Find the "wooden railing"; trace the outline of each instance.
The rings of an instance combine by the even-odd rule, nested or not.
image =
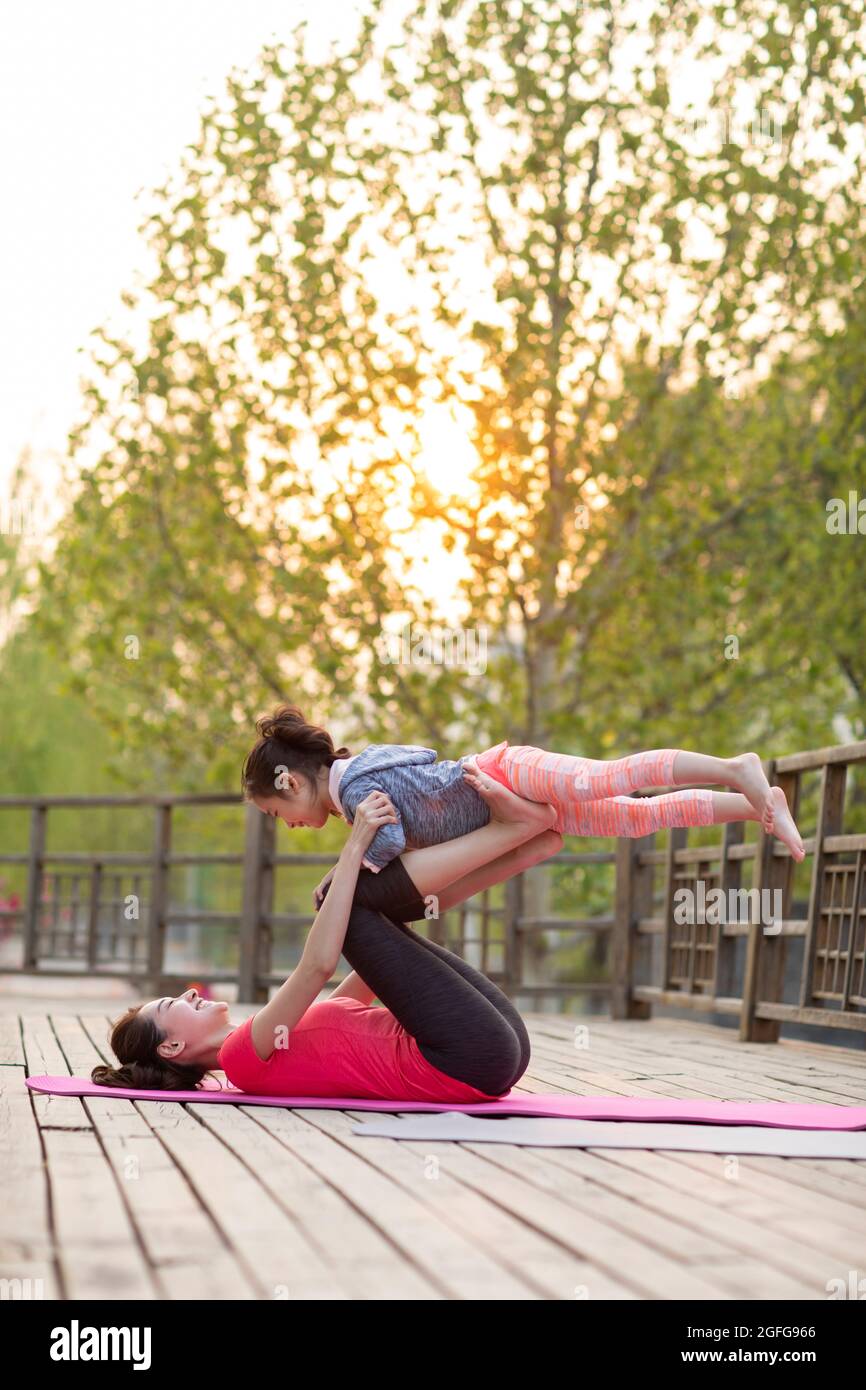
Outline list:
[[[185,807],[242,805],[239,795],[218,793],[184,796],[0,797],[0,814],[22,810],[30,816],[29,850],[25,853],[0,853],[0,864],[27,865],[27,888],[20,908],[0,908],[0,929],[22,928],[21,962],[0,964],[4,973],[86,974],[125,978],[145,992],[160,993],[184,984],[190,973],[171,969],[165,957],[168,929],[191,924],[237,931],[238,965],[236,970],[194,968],[195,980],[211,985],[237,981],[240,1000],[265,1000],[271,986],[282,983],[286,972],[272,967],[277,933],[300,944],[314,912],[274,912],[276,874],[315,866],[323,872],[334,863],[336,854],[275,853],[275,822],[251,806],[246,806],[243,849],[235,853],[177,853],[172,849],[174,812]],[[506,885],[503,906],[496,906],[491,889],[421,925],[431,939],[465,955],[509,993],[544,994],[609,993],[607,981],[528,983],[523,978],[523,944],[547,925],[570,933],[608,936],[614,916],[559,921],[521,918],[521,884],[517,878]],[[54,810],[151,809],[153,820],[149,851],[82,852],[54,851],[47,848],[48,817]],[[172,901],[167,888],[172,867],[224,865],[242,869],[241,901],[235,910],[211,910]],[[559,855],[558,863],[616,863],[614,850]]]
[[[653,1003],[737,1017],[742,1040],[777,1041],[782,1022],[866,1032],[866,978],[864,974],[864,938],[866,934],[866,834],[844,834],[845,793],[849,767],[866,762],[866,741],[781,757],[769,763],[768,780],[783,787],[795,819],[800,807],[803,775],[820,774],[815,834],[803,840],[811,878],[802,916],[792,915],[795,861],[778,839],[761,829],[755,842],[744,843],[744,822],[728,823],[713,846],[688,846],[688,830],[670,829],[666,849],[655,849],[655,836],[619,842],[613,958],[612,1014],[620,1018],[647,1018]],[[705,901],[718,889],[728,910],[722,913],[677,911],[683,903]],[[796,941],[801,957],[792,976],[788,952]],[[749,912],[730,912],[730,903],[747,906]],[[750,865],[752,882],[747,886],[743,880]],[[796,997],[785,1000],[786,984]]]
[[[802,915],[792,914],[795,862],[777,839],[762,832],[748,843],[743,822],[722,826],[711,844],[689,845],[689,830],[669,829],[665,846],[657,849],[656,836],[616,841],[610,850],[560,853],[555,864],[616,866],[609,910],[591,917],[529,917],[524,910],[524,885],[520,876],[507,882],[498,907],[492,890],[421,925],[431,938],[467,956],[512,996],[608,996],[614,1018],[646,1018],[654,1005],[736,1016],[744,1040],[776,1041],[783,1022],[865,1031],[866,834],[845,834],[845,791],[849,766],[866,762],[866,742],[780,757],[769,765],[768,776],[783,787],[796,817],[804,774],[820,775],[816,834],[804,842],[812,876]],[[2,964],[3,971],[121,976],[149,993],[184,985],[189,973],[171,969],[166,956],[167,932],[174,926],[224,927],[237,935],[237,969],[195,969],[194,978],[209,985],[237,981],[239,998],[258,1002],[286,975],[273,967],[276,933],[300,943],[314,912],[274,912],[276,875],[310,866],[330,867],[334,854],[276,854],[274,821],[247,805],[243,848],[232,854],[177,853],[172,849],[173,815],[181,807],[241,805],[237,794],[142,797],[0,797],[0,813],[20,810],[31,818],[27,853],[0,853],[0,863],[26,865],[27,886],[21,906],[0,908],[0,928],[21,930],[21,961]],[[150,849],[138,852],[56,852],[46,849],[48,816],[57,808],[149,808],[153,816]],[[603,966],[601,947],[609,947],[609,969],[593,979],[528,979],[524,961],[529,946],[553,931],[573,941],[592,939]],[[177,865],[230,865],[242,869],[240,900],[235,909],[215,910],[173,902],[168,891],[170,870]],[[752,912],[682,914],[683,898],[699,904],[715,891]],[[758,910],[767,898],[782,908],[771,923]],[[794,942],[801,952],[798,964],[789,953]]]

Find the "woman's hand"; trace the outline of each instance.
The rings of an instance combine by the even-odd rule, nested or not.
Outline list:
[[[558,812],[552,805],[532,801],[519,796],[507,787],[490,777],[467,760],[463,767],[463,776],[489,807],[492,820],[508,823],[525,823],[535,826],[539,834],[556,826]]]
[[[399,822],[396,810],[385,792],[373,791],[357,807],[352,826],[352,832],[347,843],[363,851],[368,847],[380,827],[385,824]]]
[[[395,809],[386,794],[381,792],[373,792],[358,805],[352,827],[352,831],[345,845],[362,852],[368,847],[380,826],[389,823],[396,823],[398,819]],[[313,891],[313,901],[317,911],[321,906],[327,889],[336,870],[336,864],[328,872]]]

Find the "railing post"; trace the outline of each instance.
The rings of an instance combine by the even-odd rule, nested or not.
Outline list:
[[[668,990],[671,984],[670,942],[674,911],[677,876],[676,852],[687,846],[688,829],[684,827],[673,827],[668,830],[669,839],[665,865],[665,873],[663,919],[661,941],[661,990]]]
[[[239,1000],[245,1002],[266,1002],[268,989],[258,983],[260,975],[265,967],[261,957],[264,929],[263,917],[270,911],[270,905],[265,905],[265,890],[267,886],[268,898],[272,899],[273,871],[267,833],[273,827],[270,818],[262,814],[254,804],[247,804],[246,815],[238,986]],[[270,836],[271,847],[274,839]]]
[[[171,802],[156,805],[151,870],[151,890],[148,926],[148,972],[151,988],[159,991],[164,973],[168,866],[167,859],[171,845]]]
[[[815,836],[815,844],[800,990],[800,1008],[811,1005],[814,969],[814,958],[821,913],[825,864],[824,841],[827,836],[841,833],[843,822],[847,767],[844,763],[824,764]]]
[[[645,894],[640,892],[641,887],[646,887],[645,871],[638,866],[640,852],[654,842],[654,835],[636,838],[618,837],[616,849],[614,922],[611,957],[612,964],[611,1017],[615,1019],[645,1019],[651,1017],[651,1005],[646,1001],[635,1000],[632,996],[634,981],[636,946],[636,927]]]
[[[97,860],[92,864],[90,884],[90,898],[88,918],[87,965],[92,969],[96,967],[97,961],[99,907],[101,891],[102,873],[102,864]]]
[[[742,1041],[765,1042],[778,1042],[781,1028],[780,1020],[755,1018],[755,1009],[758,1002],[781,1003],[784,990],[784,967],[787,942],[781,925],[788,916],[793,877],[794,859],[789,856],[783,858],[775,855],[775,838],[761,829],[754,886],[757,890],[759,909],[759,922],[750,924],[748,940],[739,1036]],[[795,821],[798,813],[799,789],[799,773],[788,773],[776,778],[775,760],[771,760],[768,769],[768,781],[782,786]],[[766,934],[763,910],[765,891],[772,895],[770,900],[774,902],[776,890],[781,891],[782,909],[778,932],[772,935]]]
[[[27,898],[24,922],[23,957],[23,969],[36,969],[38,965],[38,928],[43,876],[43,860],[46,838],[47,806],[35,805],[32,810],[28,865]]]
[[[713,995],[718,998],[734,998],[737,987],[737,937],[725,936],[724,925],[727,913],[723,915],[716,929]],[[741,885],[742,871],[742,859],[732,857],[732,849],[743,844],[745,837],[745,822],[729,822],[724,824],[722,841],[719,886],[725,903],[732,901]]]
[[[504,897],[504,967],[506,992],[513,996],[519,989],[522,982],[522,962],[519,920],[522,913],[522,877],[518,875],[506,881]]]

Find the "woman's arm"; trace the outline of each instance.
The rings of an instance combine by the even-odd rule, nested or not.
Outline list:
[[[253,1045],[260,1058],[265,1061],[298,1023],[333,974],[344,942],[358,876],[365,850],[380,826],[395,818],[395,812],[388,798],[382,793],[374,793],[358,806],[350,836],[341,852],[327,896],[312,925],[299,963],[272,999],[254,1017],[251,1027]]]
[[[329,1000],[336,997],[349,997],[355,999],[364,1004],[370,1004],[376,996],[356,972],[352,971],[328,996]]]

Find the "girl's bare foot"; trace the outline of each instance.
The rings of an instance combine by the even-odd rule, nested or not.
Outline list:
[[[775,786],[771,788],[774,813],[774,828],[773,832],[789,849],[795,861],[800,862],[805,856],[803,843],[790,811],[784,790],[780,787]]]
[[[728,760],[732,775],[732,785],[742,792],[754,807],[765,830],[769,833],[774,829],[774,822],[775,801],[761,761],[756,753],[750,752]]]
[[[551,805],[527,800],[517,795],[507,787],[479,770],[473,761],[467,760],[463,765],[463,777],[478,793],[489,807],[492,819],[504,822],[518,822],[537,827],[538,834],[553,827],[557,819],[557,809]]]

